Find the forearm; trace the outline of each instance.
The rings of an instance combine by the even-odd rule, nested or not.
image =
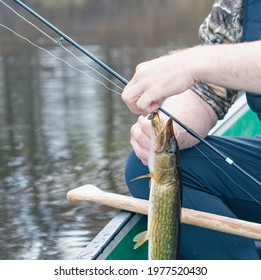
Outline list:
[[[193,58],[191,62],[187,61],[191,70],[192,75],[195,81],[202,81],[208,83],[214,84],[228,88],[238,90],[249,91],[257,93],[261,93],[261,41],[256,42],[224,45],[203,46],[192,48],[187,52],[190,52],[188,56]]]
[[[217,116],[211,107],[198,96],[190,90],[188,90],[182,94],[173,96],[166,99],[162,105],[163,108],[167,110],[171,113],[181,121],[199,134],[200,136],[205,137],[212,127],[216,124],[217,120]],[[191,136],[175,123],[173,123],[174,129],[180,149],[184,149],[192,146],[198,143],[197,139]]]
[[[122,93],[122,97],[132,112],[138,114],[146,115],[157,109],[162,101],[168,97],[182,93],[189,89],[197,83],[201,81],[206,83],[237,90],[249,91],[261,94],[261,41],[257,42],[222,45],[199,46],[181,51],[175,52],[169,55],[140,64],[136,69],[135,74]]]

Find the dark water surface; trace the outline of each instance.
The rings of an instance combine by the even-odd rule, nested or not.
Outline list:
[[[71,203],[66,200],[66,193],[71,189],[87,183],[95,184],[104,190],[122,194],[128,194],[124,181],[124,164],[130,149],[129,140],[129,131],[136,118],[129,113],[119,95],[111,92],[103,86],[69,67],[65,64],[19,38],[0,26],[0,237],[0,259],[73,259],[118,211],[101,205],[85,203]],[[35,7],[66,33],[70,35],[92,53],[129,80],[137,63],[161,55],[174,48],[190,46],[197,43],[197,27],[209,10],[211,1],[110,1],[111,7],[103,1],[77,1],[68,8],[62,1],[44,1],[45,5],[37,1],[32,1]],[[0,23],[7,25],[26,37],[94,77],[101,79],[83,64],[19,19],[0,3]],[[74,53],[98,71],[101,69],[79,52]],[[142,22],[140,30],[135,30],[137,22]],[[103,80],[108,87],[116,88]],[[27,14],[13,5],[20,13]],[[97,17],[91,17],[95,12]],[[142,11],[142,21],[139,16]],[[127,11],[131,11],[126,18]],[[90,15],[88,19],[84,14]],[[162,20],[157,20],[160,15]]]

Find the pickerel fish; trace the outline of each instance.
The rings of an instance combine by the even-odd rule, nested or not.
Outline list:
[[[150,177],[151,177],[150,188],[150,193],[148,215],[148,231],[137,235],[133,240],[137,242],[134,248],[137,248],[148,240],[149,244],[149,259],[154,260],[171,260],[177,258],[179,244],[180,226],[182,191],[182,186],[179,161],[179,148],[174,133],[171,119],[168,120],[166,124],[160,118],[158,113],[154,112],[150,117],[152,125],[152,138],[151,153],[149,161]],[[147,175],[136,178],[137,179],[146,177]]]

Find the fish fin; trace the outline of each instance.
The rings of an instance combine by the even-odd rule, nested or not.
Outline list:
[[[144,232],[141,232],[138,234],[133,238],[133,242],[137,242],[142,238],[147,235],[147,231],[142,231]]]
[[[152,174],[151,173],[147,173],[149,174],[142,175],[135,178],[130,181],[134,181],[139,179],[150,178],[152,177]]]
[[[136,242],[135,247],[134,245],[134,249],[137,249],[138,248],[146,242],[149,238],[147,231],[145,231],[140,233],[134,237],[133,241]]]

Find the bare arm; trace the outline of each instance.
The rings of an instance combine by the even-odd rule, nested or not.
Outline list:
[[[220,67],[227,66],[226,71],[230,71],[230,63],[227,58],[231,58],[221,50],[217,50],[222,56],[222,61],[216,52],[208,55],[208,62],[212,62],[212,55],[215,59],[215,63],[212,64],[213,72],[208,74],[205,53],[207,46],[201,46],[179,52],[174,52],[173,54],[141,64],[137,67],[136,72],[129,84],[125,89],[123,93],[123,98],[126,102],[129,108],[135,113],[146,115],[157,108],[164,99],[163,107],[203,137],[207,134],[210,129],[215,125],[217,118],[222,119],[236,98],[237,91],[232,90],[221,87],[214,81],[223,82],[223,78],[219,75],[217,80],[217,72],[225,70],[217,67],[216,63],[221,63]],[[230,5],[224,8],[224,3],[217,0],[214,5],[209,15],[201,26],[199,34],[203,44],[212,45],[217,48],[217,44],[230,43],[231,45],[240,42],[242,38],[243,30],[241,24],[243,7],[239,5]],[[150,148],[150,122],[146,117],[140,116],[131,129],[131,143],[137,156],[146,164]],[[182,129],[177,124],[173,123],[175,133],[177,137],[180,148],[186,148],[197,143],[197,140],[186,133],[179,133]],[[204,83],[204,79],[213,83],[209,84]],[[227,81],[228,75],[224,73],[220,73],[225,75]],[[193,93],[189,88],[193,85]],[[217,18],[222,19],[222,21],[216,21]],[[228,26],[231,31],[227,33]],[[213,74],[213,78],[207,75]],[[211,52],[216,50],[210,49]],[[228,79],[229,82],[233,81]]]
[[[122,97],[132,112],[145,115],[158,108],[163,100],[170,96],[179,94],[191,88],[196,82],[201,81],[233,89],[256,92],[261,94],[261,41],[256,42],[235,44],[199,46],[146,62],[139,65],[130,83],[125,87]]]
[[[217,122],[217,116],[213,109],[200,97],[190,90],[188,90],[182,94],[173,96],[166,99],[163,105],[163,107],[203,137],[205,137],[209,131]],[[146,166],[148,163],[148,159],[151,147],[150,132],[151,134],[151,122],[146,116],[140,116],[135,124],[131,127],[131,144],[136,154]],[[198,143],[197,139],[191,136],[186,132],[182,133],[183,129],[173,122],[174,130],[180,149],[184,149],[192,146]],[[162,114],[163,119],[167,117]]]
[[[232,89],[261,93],[261,41],[255,41],[257,42],[235,44],[207,46],[191,49],[191,56],[195,57],[196,66],[192,71],[192,75],[196,81],[201,81],[218,85]]]
[[[213,109],[201,98],[192,91],[188,90],[181,94],[172,96],[166,99],[162,105],[162,107],[172,114],[185,124],[195,131],[202,137],[205,138],[209,131],[213,128],[217,121],[217,116]],[[180,149],[184,149],[192,146],[198,143],[198,140],[185,131],[180,126],[173,122],[174,129]],[[167,116],[161,116],[165,118]]]

